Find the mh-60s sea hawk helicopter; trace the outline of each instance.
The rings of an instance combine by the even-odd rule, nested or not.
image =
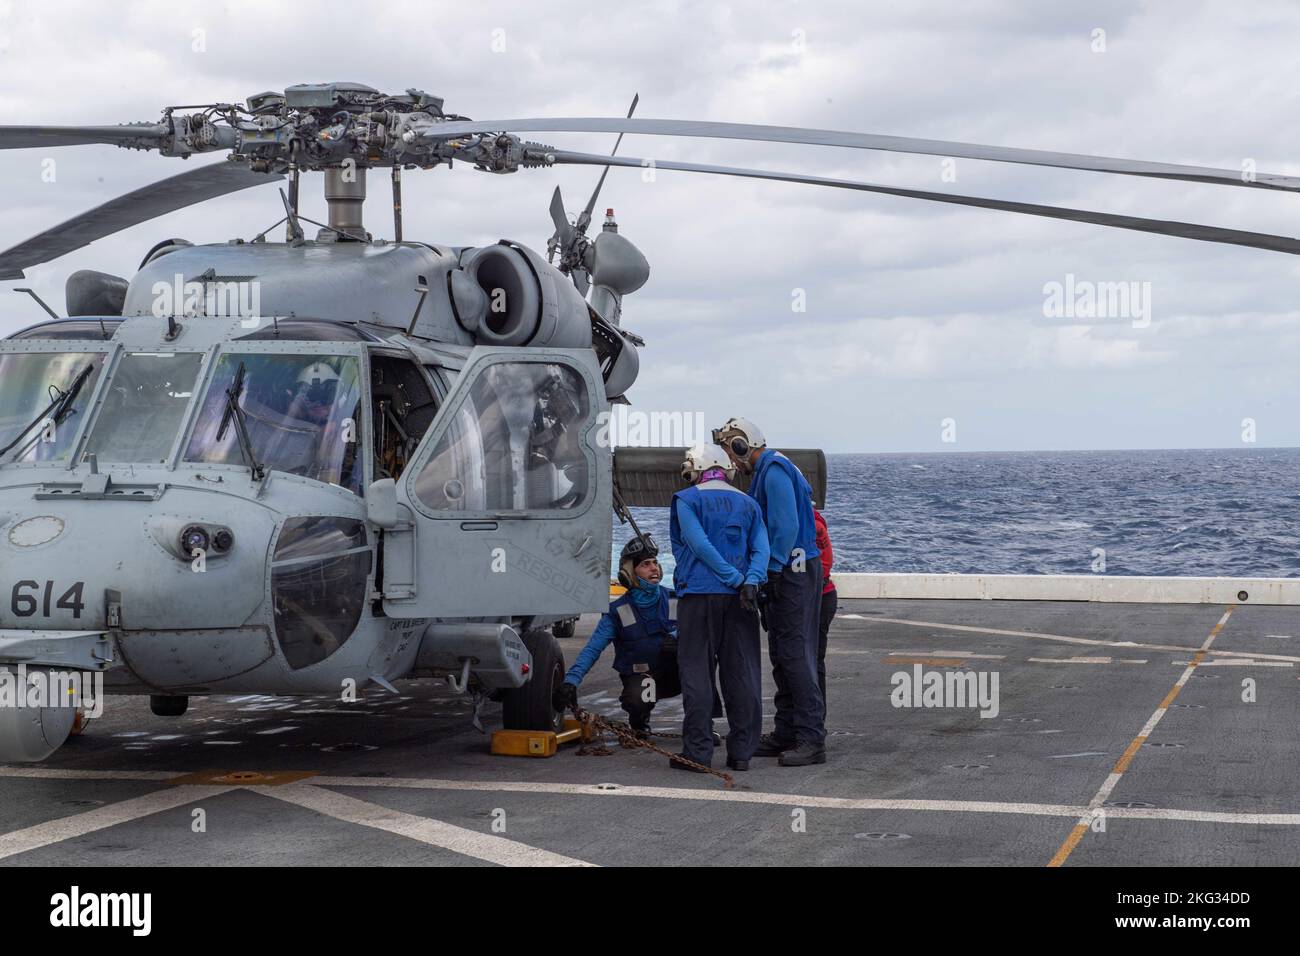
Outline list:
[[[179,157],[224,150],[229,158],[127,194],[0,253],[0,280],[170,210],[284,177],[284,238],[199,245],[172,238],[152,247],[131,280],[84,270],[67,279],[67,313],[0,341],[0,668],[103,673],[110,691],[150,694],[156,714],[182,714],[190,694],[314,694],[420,676],[443,676],[460,692],[501,700],[508,727],[557,727],[551,691],[563,674],[563,655],[547,627],[607,607],[612,508],[668,504],[681,458],[675,449],[609,449],[599,419],[637,378],[641,340],[621,327],[622,299],[648,281],[649,264],[609,217],[594,239],[586,235],[608,166],[645,167],[804,183],[1007,211],[1295,253],[1295,239],[1212,227],[754,169],[576,153],[521,139],[514,131],[650,133],[890,150],[1286,190],[1300,190],[1300,178],[825,130],[630,118],[471,121],[442,111],[442,100],[413,89],[395,97],[352,82],[296,86],[234,104],[166,108],[160,123],[94,127],[2,126],[0,149],[110,143]],[[605,166],[588,204],[571,224],[557,188],[547,258],[513,240],[478,248],[402,240],[401,170],[452,165],[457,159],[494,174],[562,164]],[[67,739],[73,708],[0,707],[0,762],[43,760]],[[362,222],[367,170],[391,169],[395,238],[375,239]],[[329,218],[309,240],[298,207],[300,174],[322,171]],[[823,499],[826,463],[819,451],[791,452]]]

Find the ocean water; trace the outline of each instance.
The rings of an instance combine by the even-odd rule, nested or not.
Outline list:
[[[1300,576],[1300,449],[1264,449],[830,455],[826,517],[835,552],[836,571],[1079,574],[1100,573],[1119,575]],[[654,534],[670,566],[667,512],[663,509],[633,509],[638,525]],[[631,531],[615,522],[614,549],[616,554]]]

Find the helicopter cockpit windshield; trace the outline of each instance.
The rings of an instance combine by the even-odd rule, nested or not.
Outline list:
[[[263,468],[334,484],[361,495],[364,466],[360,455],[361,397],[357,359],[353,356],[226,353],[220,358],[209,385],[185,457],[185,461],[247,465],[239,438],[239,428],[228,420],[228,391],[234,387],[241,365],[245,372],[238,398],[252,454]]]
[[[167,462],[185,417],[202,361],[202,353],[131,352],[122,357],[107,387],[103,406],[92,429],[85,451],[104,463],[115,462],[146,464]]]
[[[103,352],[25,352],[0,354],[0,465],[22,462],[58,461],[67,457],[97,382],[105,357]]]

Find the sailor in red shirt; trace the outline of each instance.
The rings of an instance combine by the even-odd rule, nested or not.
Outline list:
[[[833,558],[831,542],[828,534],[826,522],[820,512],[814,508],[814,517],[816,528],[816,544],[820,552],[824,582],[820,609],[817,667],[818,679],[824,701],[826,693],[826,677],[825,660],[829,628],[837,609],[837,594],[836,587],[830,575]]]

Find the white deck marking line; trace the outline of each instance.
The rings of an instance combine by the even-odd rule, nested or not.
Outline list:
[[[1186,646],[1153,644],[1125,641],[1109,641],[1043,633],[910,620],[878,617],[862,617],[868,623],[885,623],[1005,636],[1035,638],[1075,644],[1116,648],[1127,648],[1184,652],[1193,649]],[[1265,660],[1300,662],[1300,656],[1281,655],[1245,652],[1221,651],[1206,651],[1207,654],[1218,657],[1235,657]]]
[[[320,776],[311,778],[311,785],[325,787],[385,787],[464,791],[540,793],[608,798],[637,797],[762,804],[795,807],[854,810],[938,811],[1076,817],[1088,811],[1089,807],[1018,802],[822,797],[802,794],[622,785],[616,790],[602,790],[591,784],[473,781],[409,778],[369,778]],[[1212,822],[1300,826],[1300,813],[1263,813],[1186,810],[1171,808],[1106,808],[1107,816],[1114,818],[1145,818],[1177,821]]]
[[[1047,658],[1039,658],[1031,657],[1027,659],[1029,662],[1046,663],[1079,664],[1112,664],[1113,658],[1106,656],[1098,657]]]
[[[975,659],[1005,659],[1007,655],[995,654],[985,654],[951,650],[934,650],[930,651],[914,650],[893,650],[888,652],[888,656],[906,655],[915,656],[956,657]]]
[[[1282,667],[1289,668],[1294,667],[1293,663],[1282,661],[1274,661],[1250,659],[1246,660],[1238,659],[1215,659],[1200,662],[1199,666],[1203,667],[1218,666],[1263,667]],[[1172,664],[1189,665],[1191,661],[1173,661]]]
[[[249,789],[342,821],[382,830],[463,855],[505,866],[593,866],[587,862],[558,854],[517,841],[464,828],[433,819],[388,808],[314,785],[298,783],[279,787]]]
[[[69,840],[103,829],[134,821],[141,818],[225,793],[236,788],[227,786],[185,786],[165,789],[84,812],[46,822],[0,835],[0,859]]]
[[[560,795],[604,797],[635,797],[730,802],[852,810],[940,811],[1078,817],[1090,808],[1079,806],[1011,802],[821,797],[801,794],[674,788],[622,785],[616,790],[602,790],[591,784],[495,781],[474,781],[422,778],[379,778],[318,775],[302,786],[364,788],[381,787],[486,792],[541,793]],[[1300,813],[1265,813],[1187,810],[1168,808],[1105,808],[1108,817],[1198,822],[1300,826]],[[182,775],[147,771],[82,771],[0,767],[0,777],[27,777],[53,779],[132,779],[163,780]],[[287,790],[286,786],[271,788],[244,785],[220,787],[185,785],[173,792],[184,792],[247,789],[270,795]]]
[[[1072,753],[1055,755],[1051,755],[1046,759],[1064,759],[1077,757],[1098,756],[1106,755],[1107,752],[1080,752],[1076,753]]]
[[[1210,632],[1193,659],[1184,670],[1139,732],[1130,743],[1088,805],[1088,810],[1081,817],[1047,865],[1051,867],[1058,867],[1064,864],[1092,824],[1094,813],[1105,803],[1141,747],[1149,738],[1200,663],[1205,659],[1210,646],[1221,632],[1236,606],[1230,605]],[[1107,808],[1107,814],[1113,813],[1112,808]]]
[[[8,766],[0,765],[0,777],[44,779],[77,779],[138,780],[164,782],[186,774],[179,774],[173,771],[152,771],[82,770],[28,766]]]

